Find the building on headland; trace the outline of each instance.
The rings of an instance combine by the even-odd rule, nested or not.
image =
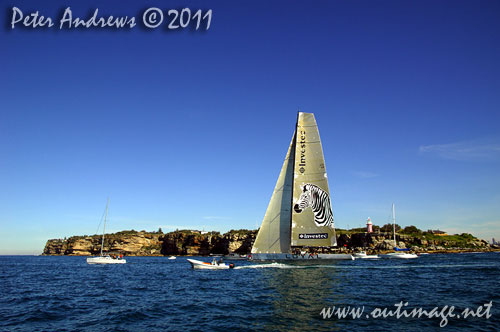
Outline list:
[[[427,232],[434,235],[441,236],[446,236],[449,235],[445,232],[440,230],[428,230]]]
[[[367,233],[373,233],[373,225],[371,221],[371,219],[372,218],[368,217],[366,225],[367,225]]]
[[[204,235],[209,233],[208,231],[202,230],[203,231],[197,230],[186,230],[186,231],[197,234]]]

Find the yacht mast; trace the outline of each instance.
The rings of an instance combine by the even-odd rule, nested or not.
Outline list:
[[[393,223],[393,228],[394,240],[394,244],[395,248],[397,246],[396,241],[396,237],[395,233],[396,235],[395,226],[395,206],[393,202],[392,207]]]
[[[293,178],[291,188],[290,205],[290,218],[289,222],[290,240],[290,244],[288,249],[290,253],[292,248],[291,245],[293,240],[292,237],[292,224],[293,208],[292,210],[293,204],[293,200],[295,176],[294,177],[295,171],[295,160],[296,154],[297,134],[299,121],[300,109],[297,114],[297,118],[294,132],[293,145],[292,150],[293,148],[293,158],[291,161],[293,166],[292,169],[290,176]]]
[[[105,231],[106,222],[108,211],[109,202],[109,198],[108,197],[107,202],[105,216],[104,224],[103,229],[102,241],[101,246],[101,256],[103,256],[104,237]]]

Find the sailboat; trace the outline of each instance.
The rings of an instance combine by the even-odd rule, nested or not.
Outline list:
[[[105,229],[106,225],[108,211],[109,203],[109,197],[107,201],[105,216],[104,221],[102,240],[101,243],[101,247],[100,256],[92,257],[87,258],[87,263],[90,264],[125,264],[126,260],[120,257],[118,258],[114,258],[112,257],[108,254],[104,254],[103,250],[104,248]]]
[[[316,253],[319,248],[333,247],[337,245],[326,170],[324,158],[318,128],[314,114],[299,112],[294,133],[273,193],[252,249],[248,258],[254,260],[280,260],[343,259],[354,260],[351,254],[326,254]]]
[[[417,258],[419,257],[415,254],[414,254],[407,252],[411,249],[406,248],[402,249],[397,247],[396,237],[395,222],[395,206],[393,202],[392,207],[393,224],[394,246],[394,252],[383,255],[380,255],[384,258],[410,259]]]

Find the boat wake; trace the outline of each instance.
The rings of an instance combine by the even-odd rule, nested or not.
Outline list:
[[[486,268],[491,266],[483,264],[435,264],[415,265],[411,264],[405,265],[395,265],[375,266],[373,265],[369,266],[365,265],[361,266],[346,265],[348,266],[340,265],[292,265],[273,262],[275,263],[261,264],[249,265],[237,266],[233,269],[261,269],[266,268],[289,269],[303,269],[322,268],[345,269],[353,270],[354,269],[366,269],[370,270],[375,269],[429,269],[437,268],[439,269],[446,268]]]
[[[309,266],[297,266],[273,262],[275,263],[263,264],[248,265],[242,266],[237,266],[233,269],[251,269],[270,268],[289,269],[295,269],[306,268]]]

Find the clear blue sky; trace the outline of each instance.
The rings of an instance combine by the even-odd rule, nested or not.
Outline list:
[[[223,231],[256,227],[263,217],[294,130],[297,110],[314,113],[319,124],[332,195],[336,227],[361,227],[369,216],[378,225],[386,224],[394,201],[399,224],[457,232],[470,232],[484,239],[500,238],[500,1],[208,1],[0,1],[0,46],[0,253],[40,253],[47,239],[95,233],[108,196],[110,200],[110,231],[188,228]],[[11,6],[17,6],[26,14],[37,10],[56,21],[64,8],[71,5],[74,15],[84,18],[97,7],[104,14],[136,16],[140,20],[142,11],[152,5],[163,9],[189,7],[213,10],[212,26],[207,32],[134,29],[93,29],[65,30],[36,28],[10,30]]]

